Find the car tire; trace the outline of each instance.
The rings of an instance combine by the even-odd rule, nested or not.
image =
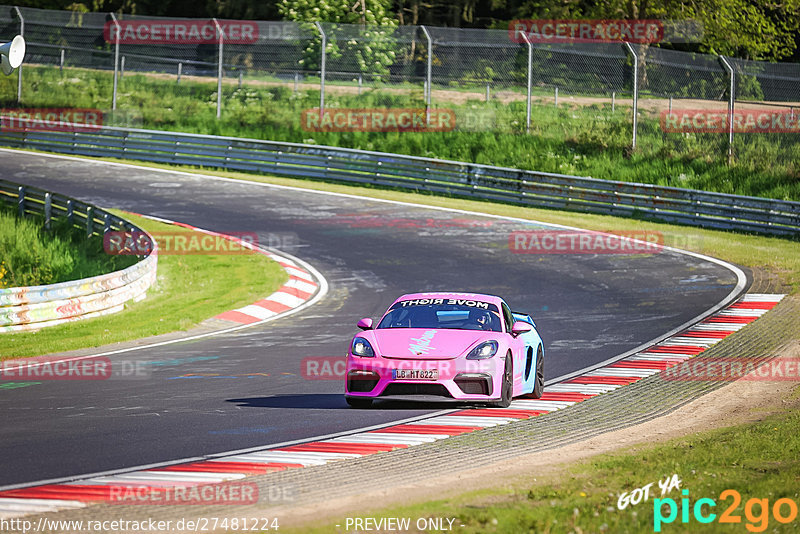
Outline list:
[[[544,392],[544,376],[543,369],[544,365],[543,356],[543,350],[541,344],[537,350],[536,363],[536,372],[534,380],[534,386],[531,395],[533,398],[537,399],[541,398]]]
[[[344,397],[348,405],[353,408],[364,409],[370,408],[372,404],[372,398],[350,397]]]
[[[509,353],[506,357],[504,371],[501,383],[500,391],[501,395],[500,400],[492,404],[494,407],[503,408],[507,408],[510,406],[513,394],[513,363],[511,355]]]

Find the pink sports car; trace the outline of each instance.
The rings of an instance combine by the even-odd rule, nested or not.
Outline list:
[[[436,292],[403,295],[394,302],[375,326],[371,318],[360,319],[357,326],[364,331],[353,338],[347,356],[345,398],[350,407],[368,408],[374,399],[381,397],[396,397],[433,396],[505,407],[510,405],[512,397],[527,394],[540,398],[544,388],[543,365],[544,351],[542,341],[530,316],[512,312],[504,300],[496,296],[477,294]]]

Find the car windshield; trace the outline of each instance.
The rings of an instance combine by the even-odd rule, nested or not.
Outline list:
[[[390,309],[377,326],[378,329],[399,328],[409,328],[478,330],[502,332],[502,325],[498,308],[493,304],[474,300],[450,299],[416,299],[396,302]]]

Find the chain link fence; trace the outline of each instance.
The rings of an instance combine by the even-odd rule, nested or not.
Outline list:
[[[28,45],[24,66],[11,76],[0,79],[0,97],[5,108],[26,107],[70,108],[90,95],[92,105],[102,111],[105,124],[181,130],[190,118],[197,132],[236,135],[240,130],[281,140],[297,140],[297,130],[324,131],[325,110],[357,109],[363,111],[395,107],[424,113],[427,127],[434,111],[449,110],[453,129],[548,136],[601,150],[628,150],[640,147],[667,155],[698,155],[700,147],[746,159],[752,150],[770,150],[780,159],[796,158],[798,141],[796,114],[800,111],[800,65],[748,61],[625,43],[580,43],[546,44],[511,38],[508,31],[416,26],[373,26],[340,24],[167,18],[44,10],[0,5],[0,41],[23,33]],[[749,113],[779,114],[793,128],[747,130],[736,120],[749,121]],[[321,118],[312,129],[302,120],[314,114]]]

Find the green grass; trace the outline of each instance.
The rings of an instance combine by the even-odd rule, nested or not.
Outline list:
[[[123,312],[107,316],[43,329],[37,332],[9,333],[1,334],[0,360],[15,357],[24,357],[98,346],[188,329],[221,312],[251,303],[270,294],[287,280],[287,275],[279,265],[261,254],[242,255],[160,255],[158,261],[158,277],[156,285],[148,291],[147,298],[139,302],[128,304]],[[149,232],[176,232],[176,227],[113,210]]]
[[[216,120],[216,82],[185,78],[177,85],[173,77],[126,74],[119,86],[118,111],[106,114],[106,124],[348,147],[626,181],[632,181],[800,201],[800,143],[796,134],[736,134],[736,162],[728,165],[725,134],[669,134],[662,132],[656,115],[642,110],[637,151],[629,153],[631,139],[630,108],[624,107],[611,112],[610,102],[579,107],[569,105],[566,94],[557,110],[551,104],[533,106],[531,135],[525,135],[525,102],[504,103],[476,98],[458,105],[444,101],[434,101],[434,107],[454,108],[459,122],[471,115],[491,118],[475,128],[449,132],[406,133],[356,132],[312,132],[301,129],[301,111],[319,105],[319,91],[291,92],[292,81],[279,86],[251,80],[240,89],[233,83],[223,85],[223,118]],[[110,109],[112,74],[78,69],[66,69],[62,76],[57,69],[28,66],[25,71],[22,107],[82,107]],[[328,108],[423,107],[422,90],[364,89],[363,95],[344,94],[332,84],[325,103]],[[0,102],[7,107],[15,107],[15,77],[0,78]],[[452,91],[452,98],[464,98],[458,91]]]
[[[661,525],[663,533],[708,532],[797,532],[800,516],[788,524],[781,524],[771,516],[762,518],[759,506],[747,502],[752,498],[768,500],[770,512],[777,499],[787,498],[800,507],[800,411],[793,410],[761,421],[688,436],[656,446],[643,446],[639,450],[602,455],[559,470],[558,475],[534,482],[535,473],[527,474],[525,482],[510,490],[493,489],[466,493],[449,500],[440,500],[365,513],[353,513],[350,517],[410,517],[413,525],[417,518],[456,518],[454,531],[461,533],[645,533],[654,531],[654,498],[661,498],[658,482],[677,474],[681,485],[663,497],[675,499],[679,512],[673,523]],[[720,524],[717,520],[707,525],[697,522],[690,511],[688,524],[681,523],[680,507],[683,489],[689,491],[688,499],[691,507],[701,498],[712,498],[718,505],[711,511],[719,517],[733,502],[731,497],[721,499],[719,494],[728,489],[738,491],[742,501],[731,513],[742,520],[738,525]],[[654,482],[648,501],[618,509],[619,496]],[[343,518],[333,523],[301,530],[308,533],[345,532]],[[783,504],[782,514],[789,515],[789,505]],[[704,505],[703,512],[708,513],[709,507]]]
[[[30,216],[20,219],[14,210],[0,202],[0,288],[45,285],[95,276],[126,268],[135,262],[135,258],[128,256],[113,256],[103,253],[102,238],[97,236],[87,240],[84,232],[65,224],[54,221],[50,231],[45,230],[43,218]]]

